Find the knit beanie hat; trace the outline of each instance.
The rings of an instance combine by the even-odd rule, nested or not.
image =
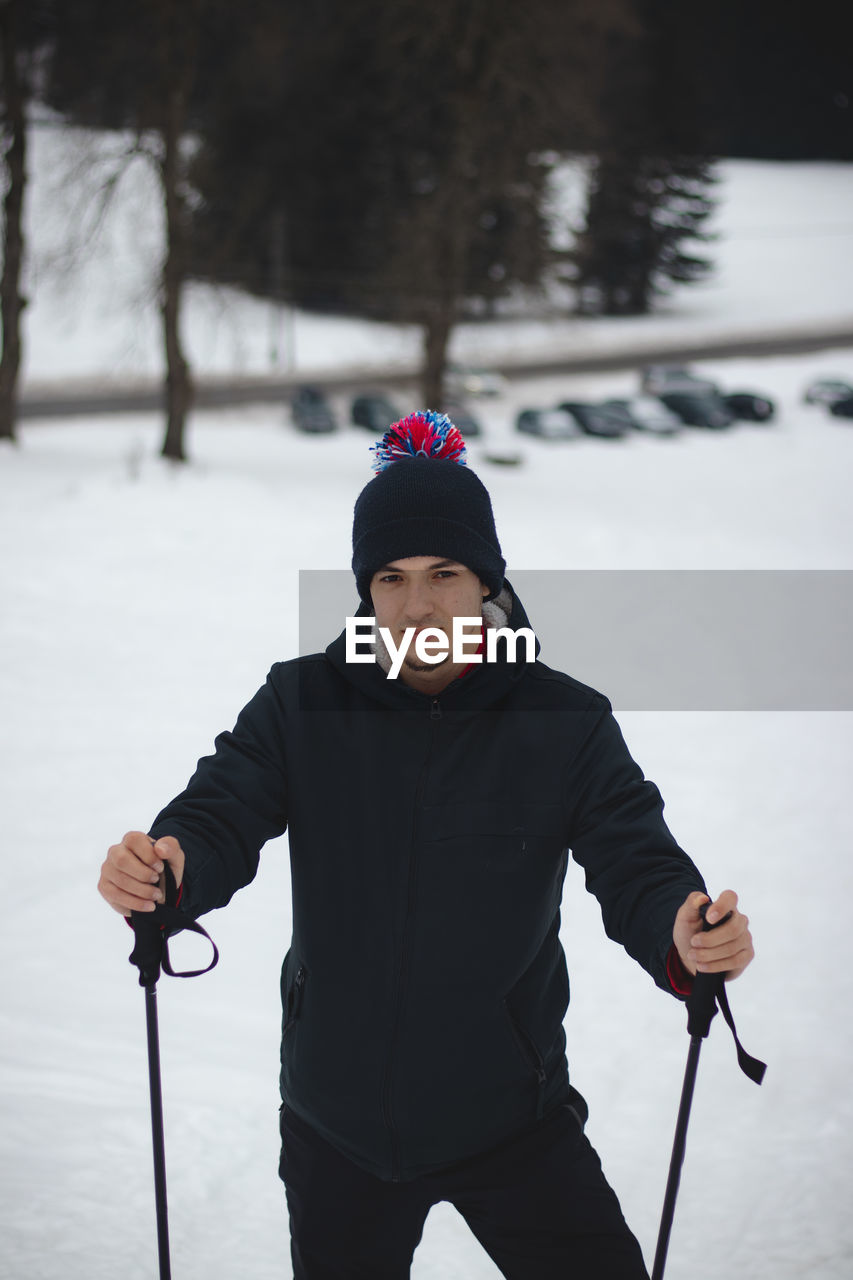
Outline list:
[[[489,589],[489,600],[502,590],[505,566],[497,536],[489,494],[482,482],[466,465],[466,449],[461,435],[445,415],[425,409],[396,422],[374,448],[376,474],[360,493],[354,508],[352,566],[361,599],[370,604],[370,582],[378,569],[400,558],[431,555],[455,560],[473,571]]]

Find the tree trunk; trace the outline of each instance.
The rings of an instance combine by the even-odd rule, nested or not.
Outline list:
[[[425,408],[442,410],[444,401],[444,379],[447,349],[452,328],[451,310],[445,307],[441,307],[431,314],[424,324],[424,364],[422,378],[422,389]]]
[[[188,363],[184,355],[180,333],[180,313],[183,287],[186,271],[186,218],[184,204],[179,188],[181,176],[180,144],[185,105],[183,91],[170,86],[166,124],[163,133],[164,154],[161,169],[161,177],[165,202],[167,247],[162,273],[162,309],[166,367],[166,400],[167,424],[161,455],[175,461],[186,461],[184,437],[187,416],[193,400],[193,386]]]
[[[23,253],[22,210],[26,173],[26,149],[24,103],[24,87],[18,72],[17,55],[17,25],[19,0],[6,0],[0,6],[0,41],[2,45],[2,68],[5,104],[3,126],[8,187],[4,202],[4,235],[2,279],[0,283],[0,315],[2,319],[2,354],[0,358],[0,438],[15,439],[18,376],[21,354],[20,320],[25,301],[20,292],[20,277]]]

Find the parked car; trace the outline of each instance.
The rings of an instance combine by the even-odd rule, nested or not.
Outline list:
[[[628,429],[635,429],[661,435],[671,435],[681,430],[684,424],[680,418],[657,398],[649,395],[632,397],[627,399],[614,399],[605,401],[603,407],[615,416],[621,415]]]
[[[641,373],[641,388],[647,395],[658,396],[661,392],[697,389],[716,390],[716,384],[707,379],[697,377],[686,366],[665,364],[656,364],[645,367]]]
[[[469,367],[457,364],[450,364],[445,369],[444,388],[448,397],[462,397],[466,396],[483,397],[500,396],[506,389],[507,381],[504,376],[493,370]]]
[[[768,398],[754,393],[746,392],[726,393],[723,398],[738,420],[761,422],[769,421],[775,416],[775,403]]]
[[[821,378],[813,381],[807,386],[803,398],[804,402],[808,404],[822,404],[830,406],[838,401],[853,397],[853,386],[840,379]]]
[[[443,410],[465,439],[470,439],[482,436],[483,432],[480,421],[467,406],[457,403],[447,402]]]
[[[623,416],[608,410],[604,405],[596,405],[579,402],[563,402],[557,407],[571,414],[586,434],[609,439],[622,437],[628,433],[630,426],[626,424]]]
[[[700,389],[691,391],[684,390],[662,392],[659,397],[666,407],[676,413],[685,424],[718,429],[727,427],[735,420],[735,414],[722,396],[717,391]]]
[[[853,418],[853,393],[851,395],[834,401],[829,407],[829,411],[833,416],[845,418]]]
[[[524,409],[516,416],[516,431],[549,439],[568,439],[575,438],[582,434],[580,426],[573,415],[561,409]]]
[[[363,427],[377,435],[382,435],[394,422],[399,421],[402,416],[394,404],[386,397],[379,393],[355,396],[351,406],[351,417],[354,424]]]
[[[291,399],[291,412],[293,423],[299,430],[309,433],[326,433],[335,431],[338,425],[334,414],[325,396],[318,388],[311,386],[299,386]]]

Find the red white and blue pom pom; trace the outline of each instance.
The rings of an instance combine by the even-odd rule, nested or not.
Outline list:
[[[375,454],[374,470],[379,473],[402,459],[422,456],[434,459],[446,459],[466,466],[466,448],[462,435],[445,414],[431,410],[422,410],[411,414],[391,426],[382,438],[371,450]]]

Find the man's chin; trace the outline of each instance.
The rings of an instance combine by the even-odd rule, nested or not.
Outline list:
[[[450,654],[448,653],[435,662],[429,663],[424,663],[416,657],[404,659],[403,666],[409,671],[419,674],[426,674],[430,672],[439,670],[449,662],[450,658]]]

